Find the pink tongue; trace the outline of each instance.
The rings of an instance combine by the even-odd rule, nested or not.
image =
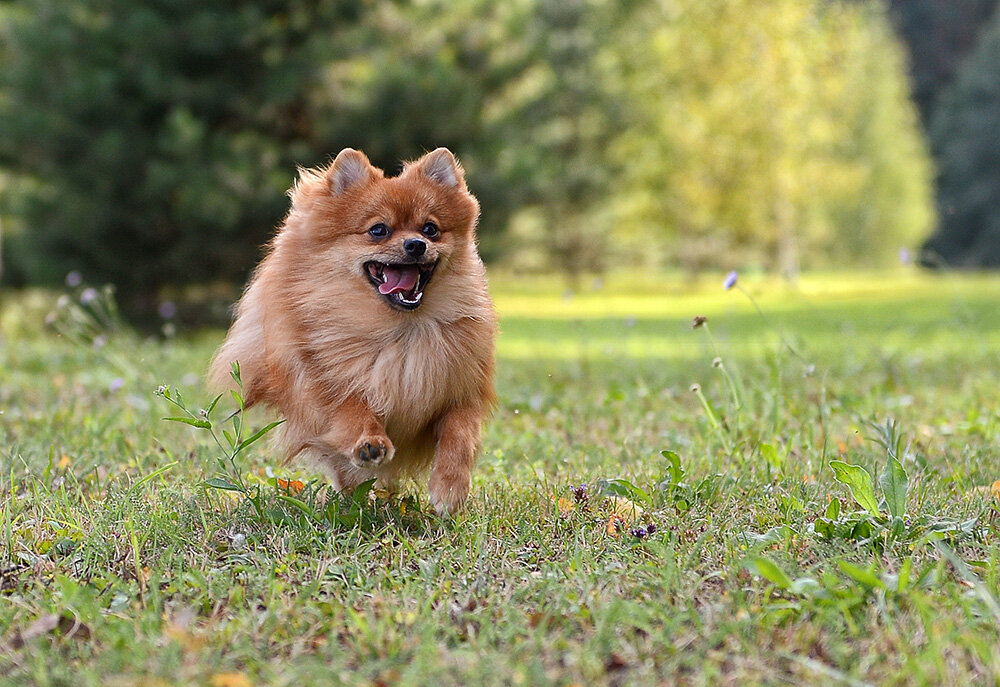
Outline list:
[[[381,294],[387,295],[399,292],[410,291],[416,286],[419,276],[419,271],[416,265],[395,266],[385,265],[383,272],[386,281],[378,287]]]

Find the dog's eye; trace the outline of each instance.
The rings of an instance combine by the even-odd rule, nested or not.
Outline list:
[[[436,238],[439,234],[439,228],[435,223],[431,222],[426,222],[422,229],[422,232],[426,237],[431,238]]]
[[[390,232],[389,228],[384,223],[378,223],[371,227],[368,232],[371,237],[380,239],[388,236]]]

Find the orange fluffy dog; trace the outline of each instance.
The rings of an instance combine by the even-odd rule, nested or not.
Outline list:
[[[462,507],[468,494],[483,422],[495,401],[494,364],[495,317],[475,239],[479,204],[466,188],[462,168],[447,149],[440,148],[405,166],[400,176],[388,178],[360,152],[345,148],[327,169],[305,170],[291,192],[291,210],[237,306],[237,316],[210,369],[210,380],[216,388],[228,385],[231,363],[239,361],[247,406],[261,402],[277,408],[284,417],[282,444],[289,458],[306,451],[316,457],[342,491],[374,477],[387,486],[430,466],[429,499],[439,512],[451,514]]]

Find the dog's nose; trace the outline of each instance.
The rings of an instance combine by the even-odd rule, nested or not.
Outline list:
[[[409,256],[415,257],[419,257],[423,255],[426,249],[426,243],[420,239],[409,239],[404,242],[403,248]]]

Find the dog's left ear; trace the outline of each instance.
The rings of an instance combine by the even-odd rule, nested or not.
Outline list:
[[[417,170],[425,176],[446,186],[465,190],[466,186],[463,171],[461,165],[447,148],[440,147],[420,158],[415,164]]]

